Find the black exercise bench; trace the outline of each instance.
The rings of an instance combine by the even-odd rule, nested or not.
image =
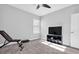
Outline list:
[[[22,51],[23,47],[24,49],[23,43],[28,42],[30,41],[28,40],[23,40],[17,39],[13,39],[4,31],[0,31],[0,34],[7,40],[5,40],[3,45],[1,46],[0,47],[1,48],[10,43],[11,42],[17,42],[17,43],[21,49],[19,50]]]

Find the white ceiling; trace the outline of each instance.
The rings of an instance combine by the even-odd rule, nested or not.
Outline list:
[[[42,16],[47,14],[61,9],[67,7],[72,5],[70,4],[48,4],[52,7],[50,8],[49,9],[41,6],[39,9],[36,9],[36,6],[38,5],[34,4],[9,4],[12,6],[20,9],[31,13],[35,14],[39,16]]]

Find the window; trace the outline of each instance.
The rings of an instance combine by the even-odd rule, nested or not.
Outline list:
[[[33,22],[33,34],[39,34],[40,32],[40,20],[38,19],[34,19]]]

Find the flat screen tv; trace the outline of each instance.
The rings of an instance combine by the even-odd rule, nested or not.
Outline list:
[[[48,30],[48,34],[60,35],[62,35],[62,26],[57,26],[55,27],[49,27]]]

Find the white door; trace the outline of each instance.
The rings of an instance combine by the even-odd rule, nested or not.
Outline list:
[[[73,14],[71,17],[71,45],[72,47],[79,48],[79,14]]]

